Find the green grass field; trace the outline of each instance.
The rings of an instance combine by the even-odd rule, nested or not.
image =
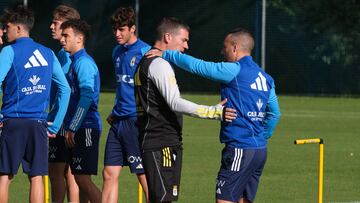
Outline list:
[[[304,145],[294,145],[293,140],[303,138],[323,138],[325,142],[324,181],[324,202],[349,202],[360,201],[360,131],[358,126],[360,121],[360,99],[344,98],[300,97],[279,96],[282,117],[274,134],[269,143],[267,164],[263,173],[255,202],[284,203],[300,203],[317,202],[318,152],[318,145],[314,144]],[[183,131],[184,143],[184,157],[181,187],[179,203],[201,203],[214,202],[214,193],[215,181],[220,162],[220,152],[222,148],[218,138],[219,122],[192,118],[184,115],[184,127]],[[135,176],[129,174],[129,170],[125,167],[120,178],[120,191],[119,202],[130,203],[137,203],[137,184]],[[9,202],[28,202],[28,185],[26,176],[20,171],[11,185]],[[98,176],[93,178],[98,186],[102,188],[102,174],[104,145],[109,127],[104,121],[104,127],[101,142]],[[111,110],[114,99],[114,94],[104,92],[101,96],[100,109],[103,121]],[[215,95],[184,95],[185,98],[198,103],[211,105],[217,103],[219,97]]]

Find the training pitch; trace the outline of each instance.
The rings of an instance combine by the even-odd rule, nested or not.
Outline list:
[[[359,126],[360,118],[360,99],[344,98],[303,97],[279,96],[282,116],[273,136],[269,142],[267,163],[260,181],[260,185],[255,202],[282,203],[300,203],[317,202],[318,160],[318,145],[306,145],[298,146],[294,145],[294,140],[318,137],[324,139],[324,185],[323,198],[324,202],[353,202],[360,201],[360,146],[360,130]],[[218,134],[219,130],[219,122],[199,119],[184,116],[184,126],[183,130],[184,148],[183,168],[179,203],[203,203],[214,202],[215,190],[215,181],[220,162],[220,154],[222,146],[219,142]],[[105,121],[106,116],[110,113],[114,99],[114,93],[101,93],[100,110],[103,121],[103,131],[102,135],[99,161],[98,176],[93,179],[101,190],[102,184],[103,155],[106,137],[109,127]],[[129,169],[125,167],[120,177],[120,185],[119,202],[130,203],[137,203],[137,185],[135,176],[129,174]],[[27,202],[29,185],[26,177],[20,169],[18,174],[15,178],[10,189],[9,202]],[[183,97],[200,104],[214,105],[220,98],[216,95],[191,95],[187,94]]]

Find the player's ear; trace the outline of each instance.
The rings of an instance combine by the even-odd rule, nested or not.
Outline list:
[[[82,45],[86,44],[84,42],[84,36],[80,34],[78,34],[76,38],[77,40],[76,39],[77,43],[84,44]]]
[[[134,25],[130,27],[130,31],[131,33],[135,33],[136,29],[136,26]]]
[[[239,47],[238,46],[235,42],[232,46],[232,52],[235,53],[236,53]]]
[[[164,36],[164,40],[167,44],[168,43],[171,41],[172,37],[170,33],[165,33]]]

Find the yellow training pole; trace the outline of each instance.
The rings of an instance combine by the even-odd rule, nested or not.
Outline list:
[[[324,151],[324,145],[322,139],[319,145],[319,170],[318,191],[319,195],[318,198],[318,202],[321,203],[323,202],[323,167]]]
[[[142,198],[143,198],[142,194],[143,190],[141,185],[139,181],[138,186],[138,203],[142,203],[143,202]]]
[[[47,175],[45,176],[44,177],[44,189],[45,199],[45,203],[49,203],[50,202],[49,199],[49,180]]]
[[[313,139],[301,139],[295,140],[294,144],[309,144],[314,143],[319,144],[319,168],[318,185],[318,203],[322,203],[323,201],[323,169],[324,151],[324,146],[323,139],[319,138],[315,138]]]

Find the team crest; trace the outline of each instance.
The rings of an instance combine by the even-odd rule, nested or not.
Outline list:
[[[132,58],[130,62],[130,66],[133,67],[135,64],[136,60],[136,56],[132,57]]]
[[[177,196],[178,195],[178,191],[177,187],[178,189],[177,185],[174,185],[173,188],[173,196]]]

